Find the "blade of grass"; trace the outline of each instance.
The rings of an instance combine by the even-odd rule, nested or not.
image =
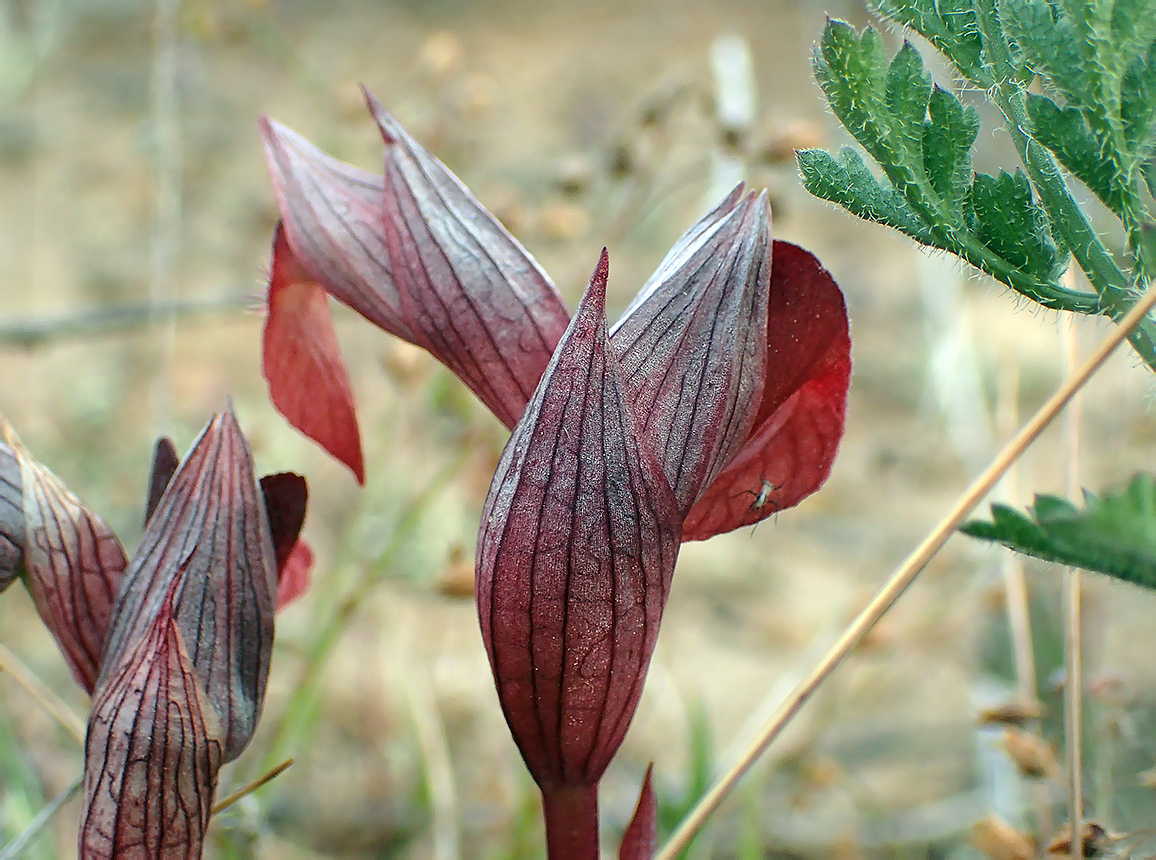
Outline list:
[[[1023,452],[1040,434],[1156,304],[1156,286],[1151,286],[1105,341],[1033,416],[1014,439],[1005,446],[988,467],[967,489],[949,512],[890,578],[877,595],[851,624],[812,671],[764,725],[748,745],[738,761],[699,802],[656,856],[656,860],[674,860],[760,756],[820,686],[900,597],[968,515],[994,487]]]
[[[264,765],[284,756],[300,743],[317,717],[321,687],[324,681],[324,670],[336,644],[367,597],[383,580],[381,573],[389,571],[395,559],[418,528],[430,505],[446,490],[469,456],[468,446],[463,446],[457,456],[447,463],[405,509],[386,545],[373,566],[363,566],[355,580],[329,613],[320,617],[315,635],[310,644],[290,699],[271,733]]]
[[[54,717],[67,732],[83,745],[86,731],[85,724],[75,712],[8,649],[0,643],[0,672],[6,672],[36,700],[44,710]]]
[[[271,769],[265,774],[250,782],[218,801],[212,808],[212,815],[217,815],[237,802],[265,785],[285,771],[295,762],[291,757]]]
[[[431,811],[432,856],[436,860],[453,860],[461,855],[461,841],[459,829],[459,808],[448,738],[431,682],[428,662],[418,663],[416,654],[404,664],[410,669],[403,674],[404,693],[411,711],[418,747],[423,761]],[[412,641],[414,624],[406,624],[405,642]]]
[[[42,831],[60,809],[78,793],[83,781],[83,774],[76,778],[45,807],[41,811],[25,830],[6,845],[0,852],[0,860],[14,860],[22,854]]]

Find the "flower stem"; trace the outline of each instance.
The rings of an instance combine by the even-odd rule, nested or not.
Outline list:
[[[597,784],[591,785],[566,785],[542,790],[542,795],[548,856],[549,860],[599,860]]]

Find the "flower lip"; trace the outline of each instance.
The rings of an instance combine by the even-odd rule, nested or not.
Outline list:
[[[279,224],[274,236],[267,300],[267,312],[262,335],[262,372],[267,381],[271,401],[290,423],[348,467],[360,483],[364,483],[364,461],[351,384],[341,357],[329,310],[326,289],[307,272],[294,255],[283,226]]]
[[[742,447],[691,508],[684,525],[684,540],[701,540],[756,522],[795,505],[819,488],[828,477],[843,434],[851,366],[849,324],[843,297],[833,278],[811,253],[791,243],[775,240],[774,245],[767,323],[767,372],[753,427]]]

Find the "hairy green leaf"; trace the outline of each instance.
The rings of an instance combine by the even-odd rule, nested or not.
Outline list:
[[[885,178],[875,179],[858,157],[845,150],[837,158],[812,152],[799,156],[805,186],[815,195],[836,202],[863,218],[895,227],[918,241],[951,252],[1047,307],[1071,308],[1072,293],[1061,288],[1052,280],[1065,267],[1065,255],[1051,236],[1051,224],[1043,210],[1033,203],[1030,187],[1024,179],[979,179],[979,188],[972,189],[971,151],[980,127],[978,112],[942,88],[934,87],[917,49],[906,42],[888,64],[879,34],[869,27],[859,34],[845,22],[830,20],[814,56],[815,74],[838,118],[880,166]]]
[[[1153,42],[1128,70],[1121,89],[1121,119],[1125,140],[1138,161],[1145,162],[1150,160],[1156,152],[1156,42]],[[1156,20],[1156,9],[1151,16]]]
[[[1047,96],[1028,94],[1027,107],[1033,135],[1036,139],[1054,153],[1064,167],[1089,188],[1105,205],[1119,215],[1123,210],[1123,199],[1116,179],[1118,175],[1114,163],[1104,152],[1081,112],[1071,107],[1061,108]]]
[[[1045,282],[1053,281],[1067,266],[1067,251],[1053,239],[1046,214],[1033,199],[1030,183],[1022,172],[1007,173],[1002,171],[996,176],[981,173],[975,176],[968,202],[972,220],[972,230],[984,245],[1019,269]]]
[[[925,37],[954,64],[964,76],[983,89],[992,84],[991,72],[986,66],[982,51],[982,41],[971,0],[875,0],[874,6],[884,17],[910,27]]]
[[[980,123],[978,113],[974,108],[962,105],[954,95],[936,86],[927,105],[928,119],[924,122],[922,148],[925,171],[934,190],[956,220],[960,220],[963,213],[963,202],[972,177],[971,150],[979,131]]]
[[[1004,544],[1017,551],[1049,561],[1099,572],[1156,590],[1156,477],[1139,473],[1122,489],[1108,492],[1101,496],[1085,494],[1085,507],[1081,510],[1065,500],[1050,496],[1039,496],[1025,514],[1004,505],[992,504],[992,521],[971,521],[961,526],[961,531],[971,536]]]
[[[868,168],[857,151],[849,147],[843,147],[836,158],[821,149],[800,150],[797,155],[804,186],[814,196],[836,203],[860,218],[894,228],[923,244],[936,245],[935,238],[926,225],[884,177],[877,178]]]
[[[889,142],[894,150],[906,161],[918,164],[923,161],[923,127],[931,91],[931,79],[923,64],[922,58],[917,49],[906,40],[888,67],[886,78],[886,98],[891,117],[887,124],[891,133]]]
[[[1068,101],[1081,106],[1085,95],[1096,89],[1095,72],[1092,68],[1092,47],[1086,35],[1086,28],[1078,28],[1076,22],[1046,0],[1005,0],[1000,5],[1004,27],[1028,65]]]
[[[956,250],[948,237],[964,224],[951,222],[951,211],[961,211],[962,193],[957,199],[943,198],[937,192],[952,189],[952,181],[936,183],[928,175],[924,157],[924,141],[928,136],[935,145],[947,145],[948,173],[955,171],[958,151],[970,149],[977,129],[939,125],[950,111],[940,95],[935,114],[928,113],[933,86],[917,49],[906,42],[888,65],[879,34],[869,27],[860,35],[847,23],[830,20],[814,58],[815,74],[838,118],[882,168],[891,185],[936,237],[936,245]],[[950,119],[961,119],[966,112],[960,107]],[[939,173],[944,167],[933,158],[932,165]]]
[[[833,111],[847,129],[877,160],[887,159],[890,149],[887,143],[890,133],[887,120],[890,112],[887,102],[886,86],[887,62],[881,38],[873,28],[866,28],[861,39],[849,24],[837,20],[829,20],[813,59],[815,73]]]
[[[1004,0],[1005,22],[1015,44],[1048,88],[1061,95],[1066,103],[1064,112],[1048,111],[1046,104],[1033,96],[1028,113],[1044,111],[1044,117],[1032,116],[1033,125],[1043,118],[1045,136],[1049,119],[1063,127],[1051,129],[1052,139],[1041,141],[1056,153],[1062,162],[1131,226],[1140,212],[1133,195],[1144,163],[1153,152],[1153,122],[1156,112],[1156,12],[1150,0],[1103,0],[1094,4],[1077,0]],[[1105,196],[1102,178],[1097,185],[1087,179],[1093,159],[1107,165],[1094,172],[1111,171],[1112,186]],[[1083,128],[1077,130],[1073,111],[1081,115]],[[1097,158],[1088,158],[1089,146]]]

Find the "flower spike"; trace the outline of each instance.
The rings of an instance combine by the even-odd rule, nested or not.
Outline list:
[[[294,266],[310,284],[309,311],[289,325],[276,321],[277,253],[263,356],[273,401],[292,423],[360,474],[360,446],[352,399],[321,292],[329,292],[387,330],[427,350],[457,374],[507,426],[513,427],[566,325],[567,315],[555,288],[530,256],[435,157],[419,146],[367,91],[366,98],[386,144],[385,175],[380,179],[329,157],[298,136],[269,120],[261,126],[284,224],[284,270]],[[810,253],[786,242],[772,242],[766,196],[746,194],[741,185],[678,241],[610,334],[651,448],[659,458],[686,518],[684,540],[697,540],[753,523],[797,503],[825,481],[842,435],[850,365],[846,310],[838,287]]]

